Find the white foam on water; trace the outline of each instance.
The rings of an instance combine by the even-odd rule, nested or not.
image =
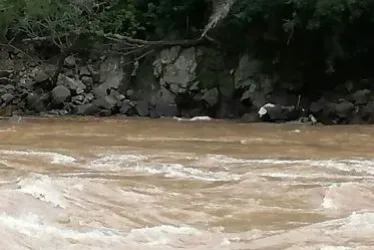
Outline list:
[[[163,225],[159,226],[146,228],[134,229],[133,228],[130,232],[126,237],[126,239],[134,242],[141,243],[149,245],[166,245],[170,243],[172,238],[176,236],[200,236],[201,234],[199,230],[186,226],[179,227],[167,225]]]
[[[333,184],[329,186],[328,190],[327,190],[322,202],[321,207],[322,207],[326,209],[336,209],[338,208],[336,204],[334,204],[334,202],[333,198],[329,197],[329,192],[330,194],[331,190],[339,186],[337,185],[339,184]]]
[[[366,159],[329,159],[325,160],[303,159],[278,159],[274,158],[256,159],[246,159],[230,157],[223,155],[208,155],[204,159],[219,164],[245,164],[268,165],[296,165],[299,167],[307,166],[305,167],[316,167],[324,169],[334,169],[345,172],[354,172],[358,174],[365,174],[374,175],[374,160]],[[366,179],[369,176],[365,176]]]
[[[26,242],[35,247],[28,249],[79,249],[78,246],[84,249],[102,249],[166,249],[215,249],[226,250],[231,243],[229,240],[221,235],[199,230],[189,226],[161,225],[157,226],[122,230],[120,231],[102,227],[90,228],[74,228],[66,227],[66,224],[60,225],[55,225],[34,214],[23,214],[17,217],[2,213],[0,216],[0,230],[8,234],[12,231],[18,235],[16,244],[19,245]]]
[[[27,156],[31,156],[46,157],[50,159],[50,163],[55,164],[67,164],[75,162],[76,160],[75,158],[70,156],[54,152],[50,152],[32,151],[28,151],[8,150],[0,150],[0,154],[7,155],[14,155]]]
[[[237,174],[232,174],[228,171],[209,171],[185,166],[181,164],[150,164],[142,161],[149,159],[147,156],[134,154],[112,154],[110,155],[106,155],[90,162],[88,166],[89,168],[97,170],[116,171],[128,171],[155,175],[156,174],[163,175],[164,177],[173,178],[192,179],[206,181],[226,181],[239,180],[242,176]]]
[[[8,128],[6,129],[0,129],[0,133],[7,132],[15,132],[16,130],[12,128]]]
[[[318,249],[320,250],[354,250],[355,248],[348,247],[342,246],[323,246]]]
[[[57,189],[51,178],[45,175],[37,174],[31,174],[25,178],[19,179],[18,184],[18,190],[23,193],[28,194],[39,200],[49,203],[56,207],[65,208],[67,207],[67,203],[61,192]]]
[[[197,117],[187,118],[174,117],[172,118],[178,121],[209,121],[214,120],[211,117],[207,116],[195,116]]]
[[[329,247],[333,249],[337,247],[352,247],[361,246],[357,249],[369,249],[366,244],[372,243],[372,237],[374,234],[374,213],[353,213],[350,215],[340,219],[335,219],[317,223],[294,229],[281,233],[267,237],[260,238],[252,241],[248,244],[249,249],[274,249],[277,247],[283,249],[285,245],[290,246],[286,249],[320,249],[322,247]],[[320,246],[315,248],[311,248],[310,246]]]
[[[363,230],[367,230],[372,231],[373,235],[374,233],[374,213],[359,213],[353,212],[346,220],[348,221],[340,228],[343,230],[354,230],[358,229]]]
[[[186,167],[180,164],[170,164],[148,165],[139,165],[132,167],[131,166],[131,170],[136,172],[154,174],[161,174],[166,177],[173,178],[192,179],[206,181],[233,181],[240,180],[241,175],[236,174],[232,174],[228,172],[219,171],[215,172],[209,171],[205,171],[198,169],[194,168]]]
[[[101,157],[90,162],[89,167],[95,169],[102,169],[108,171],[115,171],[122,170],[130,164],[132,165],[141,161],[148,159],[148,157],[143,155],[137,154],[109,154],[105,155],[98,156]]]
[[[112,230],[104,229],[98,230],[100,229],[82,231],[70,229],[64,229],[52,226],[43,221],[43,219],[37,215],[33,214],[24,214],[17,218],[3,213],[0,216],[0,223],[9,228],[10,229],[17,231],[25,235],[35,237],[62,237],[74,239],[78,240],[86,238],[92,238],[97,239],[111,237],[115,238],[117,236],[118,238],[118,233]]]
[[[370,187],[371,186],[363,185],[358,183],[350,182],[346,182],[344,183],[336,183],[329,185],[325,192],[321,205],[321,207],[327,210],[345,211],[349,212],[370,210],[374,210],[374,195]],[[352,202],[352,197],[354,197],[354,202]]]
[[[305,175],[291,173],[281,172],[271,172],[273,173],[268,173],[262,174],[259,176],[264,177],[278,178],[285,179],[290,179],[305,178]],[[310,179],[310,176],[309,177]]]

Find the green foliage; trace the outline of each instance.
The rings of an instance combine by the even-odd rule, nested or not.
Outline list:
[[[373,9],[374,1],[370,0],[237,0],[226,22],[232,25],[225,31],[236,30],[231,36],[241,35],[249,33],[253,36],[242,40],[244,44],[254,44],[260,48],[250,48],[259,51],[262,47],[266,54],[272,53],[270,60],[275,60],[282,63],[282,59],[276,58],[280,55],[284,58],[292,56],[294,62],[310,63],[308,67],[317,63],[321,65],[325,64],[327,72],[333,72],[337,63],[364,56],[362,50],[367,54],[374,51],[372,35],[372,27],[374,19]],[[250,40],[257,39],[260,43],[254,43]],[[256,37],[251,30],[256,32]]]
[[[136,36],[140,33],[148,30],[163,29],[168,31],[171,27],[175,29],[186,28],[186,20],[193,19],[197,15],[196,8],[204,1],[198,0],[152,0],[148,1],[136,0],[0,0],[0,26],[2,33],[2,38],[12,38],[15,36],[26,37],[55,36],[66,33],[80,31],[114,33],[125,35]]]
[[[206,32],[217,39],[227,36],[227,40],[222,42],[238,50],[252,49],[274,61],[282,63],[282,58],[290,59],[301,64],[309,65],[323,64],[332,72],[337,62],[344,60],[361,57],[365,54],[374,53],[374,39],[372,35],[374,0],[369,0],[0,0],[0,39],[5,40],[41,37],[51,37],[52,42],[62,47],[69,44],[66,38],[65,34],[84,32],[92,33],[96,32],[121,34],[145,39],[150,37],[162,39],[171,34],[177,34],[178,38],[195,37]]]
[[[124,34],[125,35],[136,35],[137,32],[144,29],[140,18],[143,13],[140,13],[135,6],[135,0],[120,0],[116,1],[112,0],[105,1],[99,0],[6,0],[0,0],[0,27],[3,32],[2,37],[12,38],[15,36],[30,38],[48,36],[57,36],[74,32],[95,32],[99,31]]]

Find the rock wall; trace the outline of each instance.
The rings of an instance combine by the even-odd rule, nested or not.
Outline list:
[[[164,117],[172,117],[177,116],[189,118],[202,115],[217,118],[238,118],[247,122],[286,122],[290,121],[331,124],[374,123],[374,104],[371,83],[363,84],[344,83],[331,93],[321,92],[319,98],[312,98],[302,91],[303,83],[296,84],[284,82],[274,73],[265,73],[263,63],[246,52],[235,59],[229,59],[213,49],[202,47],[181,48],[177,46],[166,49],[155,55],[147,57],[139,63],[130,64],[121,56],[104,56],[87,59],[71,56],[65,59],[64,67],[58,78],[56,87],[50,83],[57,69],[56,64],[38,63],[29,63],[18,54],[1,52],[2,61],[0,71],[0,115],[9,116],[13,114],[30,115],[50,114],[55,115],[86,115],[109,116],[114,115]]]

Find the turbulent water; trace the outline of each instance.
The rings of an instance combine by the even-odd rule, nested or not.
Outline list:
[[[3,122],[0,126],[0,226],[1,240],[0,249],[8,250],[29,249],[130,249],[134,250],[159,249],[229,250],[242,249],[270,250],[287,249],[321,249],[325,250],[374,249],[374,127],[354,126],[315,127],[291,125],[241,124],[217,121],[133,120],[117,119],[30,119],[18,124]]]

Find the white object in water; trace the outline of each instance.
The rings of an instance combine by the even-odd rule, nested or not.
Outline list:
[[[194,121],[209,121],[213,119],[208,116],[197,116],[192,118],[189,120]]]
[[[208,116],[197,116],[189,119],[177,117],[173,117],[173,119],[176,119],[178,121],[208,121],[212,120],[212,118]]]
[[[271,103],[267,103],[261,107],[258,112],[259,117],[262,118],[262,116],[266,115],[267,113],[267,109],[265,108],[269,108],[267,107],[271,108],[275,107],[275,105]]]

